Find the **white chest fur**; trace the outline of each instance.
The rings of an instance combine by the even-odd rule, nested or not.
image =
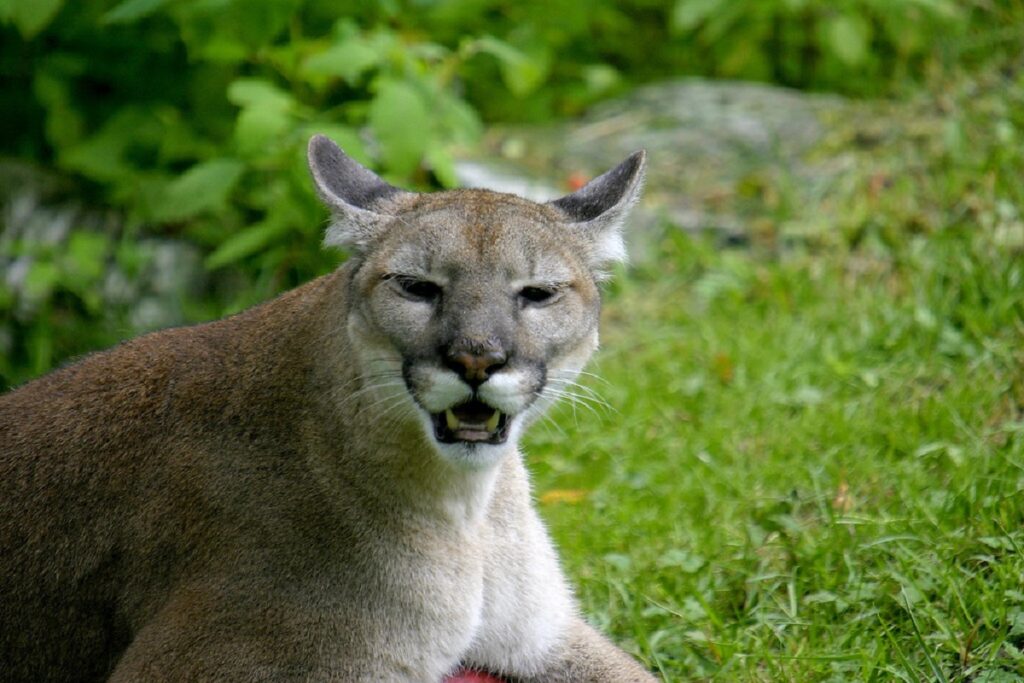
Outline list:
[[[492,505],[484,554],[483,581],[483,598],[480,621],[471,645],[463,657],[464,662],[492,671],[531,675],[541,671],[546,656],[562,637],[575,610],[572,596],[561,571],[553,548],[541,521],[529,503],[528,486],[520,464],[503,483],[502,497]]]
[[[433,517],[444,522],[428,523],[403,535],[406,540],[399,551],[393,539],[376,538],[378,557],[385,558],[387,582],[380,589],[389,596],[380,616],[395,630],[386,638],[402,652],[388,651],[399,659],[418,662],[406,680],[436,680],[460,663],[498,673],[528,677],[542,671],[551,651],[565,635],[575,612],[574,602],[545,529],[532,505],[527,475],[518,452],[508,452],[483,476],[454,477],[443,481]],[[377,596],[375,606],[381,610],[383,602]],[[365,588],[372,577],[359,583]]]
[[[521,518],[498,524],[486,523],[474,547],[444,548],[445,559],[424,563],[401,563],[412,571],[392,573],[385,588],[390,597],[383,601],[377,596],[373,602],[388,633],[378,633],[373,640],[388,643],[384,651],[375,646],[376,658],[392,661],[385,668],[396,673],[386,680],[410,680],[434,683],[459,664],[510,675],[533,676],[543,670],[548,655],[564,635],[575,607],[541,522],[528,508]]]

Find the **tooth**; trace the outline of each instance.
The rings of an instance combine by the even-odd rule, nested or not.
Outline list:
[[[501,414],[499,410],[495,410],[491,417],[486,421],[485,427],[486,431],[491,432],[495,431],[497,429],[499,421]]]
[[[446,409],[445,414],[446,421],[448,429],[452,431],[458,430],[460,426],[460,422],[451,409]]]

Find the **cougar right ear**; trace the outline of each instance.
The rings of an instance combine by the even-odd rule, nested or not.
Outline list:
[[[327,246],[342,246],[359,250],[366,247],[374,238],[386,222],[389,215],[386,209],[391,200],[408,193],[389,184],[345,154],[332,140],[322,135],[315,135],[310,141],[308,147],[308,163],[318,195],[331,211],[333,220],[327,231],[324,242]]]
[[[632,206],[637,202],[642,188],[647,153],[642,150],[633,154],[617,166],[594,179],[575,192],[549,203],[566,217],[569,228],[586,238],[590,244],[589,263],[598,280],[607,277],[607,265],[626,260],[625,242],[622,233],[622,225]]]

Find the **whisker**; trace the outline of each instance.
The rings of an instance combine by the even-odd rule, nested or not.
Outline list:
[[[400,371],[384,371],[386,372],[370,373],[361,374],[351,378],[344,383],[334,386],[333,390],[338,391],[346,388],[358,382],[363,382],[371,380],[387,378],[392,379],[403,376]]]
[[[577,406],[584,408],[590,412],[599,419],[602,417],[598,411],[586,398],[572,392],[555,388],[551,388],[551,394],[558,398],[568,400],[573,409],[574,421],[577,417],[576,410]]]
[[[553,382],[557,382],[563,384],[575,386],[595,394],[600,395],[600,391],[596,388],[588,385],[576,380],[577,379],[568,376],[564,377],[555,376],[550,380]]]
[[[348,395],[343,402],[339,404],[339,408],[345,408],[363,396],[379,389],[397,388],[405,386],[404,382],[391,381],[374,384],[366,386]],[[366,410],[365,406],[359,411]],[[390,397],[397,394],[389,394]]]
[[[577,375],[581,375],[587,377],[592,378],[610,387],[612,383],[600,375],[596,373],[583,370],[554,370],[551,374],[557,376],[561,375],[565,377],[573,377]]]
[[[550,414],[546,413],[541,415],[541,419],[543,424],[548,425],[554,428],[557,432],[563,436],[565,436],[565,432],[561,425],[550,415]]]
[[[376,417],[384,431],[390,431],[391,427],[396,424],[398,420],[409,413],[400,410],[396,412],[396,409],[404,407],[411,407],[403,399],[404,397],[400,394],[393,397],[395,400],[386,406]]]
[[[605,408],[612,409],[612,406],[604,398],[601,394],[589,387],[575,383],[567,383],[556,380],[555,385],[561,389],[568,389],[570,388],[578,390],[584,394],[580,394],[581,398],[585,396],[587,400],[600,405]]]
[[[577,406],[581,405],[585,407],[596,415],[597,414],[592,407],[580,401],[578,397],[568,392],[560,391],[553,388],[549,394],[557,399],[563,399],[567,401],[572,410],[574,423],[578,425],[578,421]]]
[[[554,388],[568,393],[572,393],[585,402],[600,406],[602,409],[618,413],[617,409],[609,403],[597,392],[591,388],[575,382],[570,382],[566,380],[554,380],[549,383]],[[582,394],[571,390],[576,389],[586,393]]]
[[[389,393],[371,403],[360,406],[358,413],[364,413],[371,410],[376,407],[389,402],[397,398],[401,398],[402,394],[399,392]],[[389,388],[398,386],[400,385],[395,384],[393,385],[379,385],[373,388]]]
[[[571,398],[589,406],[596,406],[606,410],[612,407],[600,397],[583,394],[574,391],[572,385],[560,385],[556,383],[551,383],[548,388],[562,397]]]

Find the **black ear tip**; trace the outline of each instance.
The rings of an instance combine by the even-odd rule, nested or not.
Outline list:
[[[648,155],[646,149],[641,149],[632,153],[626,160],[631,166],[641,170],[646,166],[646,161]]]
[[[307,153],[309,158],[323,157],[332,154],[336,154],[341,151],[337,144],[332,140],[326,136],[321,134],[316,134],[310,138],[307,149]]]

